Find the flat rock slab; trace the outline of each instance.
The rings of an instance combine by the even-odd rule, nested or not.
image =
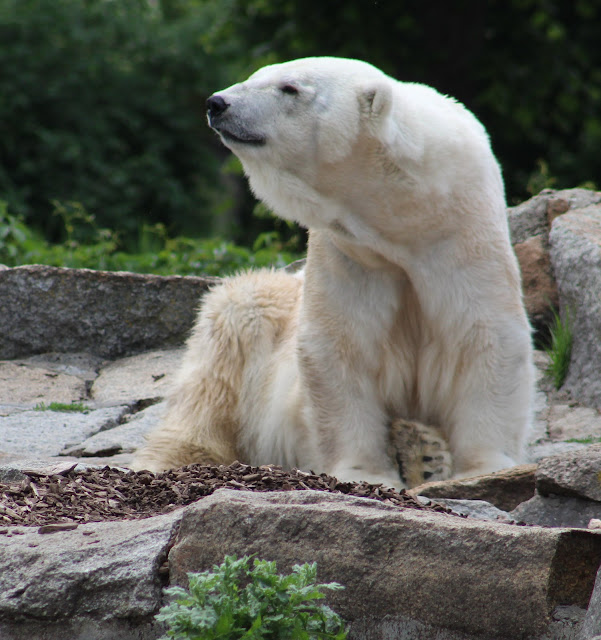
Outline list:
[[[66,448],[87,439],[94,434],[117,425],[127,408],[118,406],[84,412],[38,411],[25,411],[0,418],[0,461],[9,457],[45,457],[58,456]]]
[[[0,270],[0,358],[11,359],[50,351],[65,352],[89,352],[101,357],[113,358],[151,349],[178,345],[183,342],[195,319],[199,300],[210,285],[219,281],[215,278],[166,276],[60,268],[37,265],[30,265]]]
[[[364,499],[309,492],[261,494],[222,490],[186,508],[169,560],[171,582],[187,585],[187,573],[209,569],[227,554],[250,555],[277,561],[280,571],[289,571],[294,564],[317,561],[320,581],[339,581],[347,589],[327,596],[330,603],[345,619],[363,626],[368,620],[372,630],[366,637],[381,637],[382,618],[403,625],[427,625],[431,629],[446,629],[463,637],[494,639],[541,638],[550,633],[554,624],[553,613],[560,604],[586,608],[601,558],[601,535],[586,531],[503,525],[397,508]]]
[[[543,460],[539,463],[536,473],[536,487],[538,492],[543,495],[552,494],[581,497],[601,503],[601,445],[589,445],[586,449],[570,453],[550,457]]]
[[[79,377],[56,371],[43,365],[36,365],[27,362],[13,361],[1,361],[0,366],[0,415],[6,415],[27,407],[32,408],[41,403],[49,404],[55,402],[68,404],[86,401],[87,395],[86,381]]]
[[[436,482],[425,483],[409,490],[410,495],[420,495],[434,499],[443,498],[467,500],[481,500],[490,503],[502,511],[510,511],[518,505],[534,496],[535,490],[535,472],[537,467],[534,463],[515,467],[484,476]]]
[[[569,440],[575,443],[589,443],[598,442],[601,437],[601,414],[598,409],[586,407],[572,406],[567,403],[556,402],[549,410],[548,415],[548,425],[549,435],[552,440]]]
[[[63,449],[59,455],[89,458],[93,457],[114,456],[118,454],[132,454],[145,444],[145,436],[157,426],[165,410],[166,403],[162,402],[151,406],[131,416],[127,414],[123,415],[124,423],[107,430],[103,430],[77,444]]]
[[[553,495],[545,496],[537,495],[516,507],[509,515],[514,521],[546,527],[566,527],[586,529],[591,519],[601,519],[601,503],[574,497]]]
[[[183,349],[163,349],[120,359],[104,367],[94,382],[91,389],[91,397],[98,405],[117,404],[133,404],[148,399],[155,399],[162,398],[168,390],[173,377],[178,371],[183,353]]]

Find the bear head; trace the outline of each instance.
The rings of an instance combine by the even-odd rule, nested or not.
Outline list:
[[[368,63],[348,59],[320,57],[301,59],[262,68],[245,81],[215,94],[207,100],[209,125],[219,134],[224,144],[239,157],[255,193],[282,217],[291,217],[290,210],[295,212],[294,218],[307,226],[315,226],[298,214],[302,207],[288,205],[296,192],[303,201],[310,200],[310,191],[324,174],[332,175],[331,167],[342,163],[355,149],[360,137],[381,138],[379,130],[385,127],[393,100],[392,79]]]

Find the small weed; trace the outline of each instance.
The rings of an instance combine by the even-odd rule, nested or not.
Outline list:
[[[585,445],[592,444],[596,444],[601,443],[601,437],[588,436],[583,438],[571,438],[564,441],[564,442],[568,443],[587,444]]]
[[[163,639],[174,638],[178,640],[261,640],[267,638],[274,640],[345,640],[346,632],[341,618],[326,605],[317,605],[314,601],[325,597],[320,589],[343,589],[338,583],[315,584],[316,564],[295,565],[290,575],[277,575],[275,562],[255,559],[253,569],[249,567],[250,558],[246,556],[238,560],[235,556],[226,556],[223,564],[213,567],[213,572],[189,573],[189,592],[179,587],[166,588],[166,594],[176,598],[174,602],[162,608],[156,618],[170,627]]]
[[[37,404],[34,408],[34,410],[39,411],[73,412],[85,412],[89,411],[89,407],[81,403],[69,403],[52,402],[47,405],[43,402]]]
[[[554,318],[550,327],[551,345],[546,351],[549,356],[551,361],[547,369],[547,373],[552,377],[555,388],[558,389],[562,386],[567,376],[570,363],[573,340],[573,336],[569,311],[566,309],[564,322],[557,311],[553,312]]]

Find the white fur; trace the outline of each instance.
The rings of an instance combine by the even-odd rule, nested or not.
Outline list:
[[[309,58],[263,68],[246,81],[217,94],[229,105],[221,117],[210,119],[228,147],[240,158],[254,192],[279,215],[311,229],[307,263],[303,277],[263,272],[239,276],[207,297],[162,433],[177,434],[179,449],[193,451],[192,442],[214,455],[217,425],[207,425],[202,410],[192,410],[183,400],[182,388],[196,389],[196,402],[212,404],[198,382],[213,373],[218,359],[230,356],[210,351],[216,332],[208,318],[228,317],[229,342],[249,352],[229,364],[241,370],[221,373],[234,388],[228,440],[230,453],[255,464],[274,463],[329,472],[345,480],[362,479],[400,486],[398,472],[385,453],[388,425],[396,416],[440,427],[449,443],[456,476],[488,472],[520,462],[531,415],[533,384],[530,331],[522,303],[518,267],[509,242],[502,179],[484,128],[463,106],[425,86],[398,82],[364,62],[332,58]],[[167,439],[155,440],[137,464],[158,468],[180,459],[160,452]],[[261,144],[236,141],[232,135],[260,140]],[[292,84],[299,93],[282,90]]]

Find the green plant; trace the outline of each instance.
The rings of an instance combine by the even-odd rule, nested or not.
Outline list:
[[[569,369],[573,340],[573,336],[569,310],[566,309],[564,321],[557,311],[553,311],[553,321],[550,327],[551,346],[545,350],[550,358],[550,363],[547,368],[547,372],[552,378],[556,389],[559,389],[563,384],[565,380]]]
[[[601,437],[588,436],[581,438],[570,438],[563,441],[567,443],[590,444],[596,444],[601,443]]]
[[[156,618],[170,626],[164,639],[189,640],[286,640],[310,640],[320,638],[336,640],[345,640],[346,632],[341,618],[327,606],[314,602],[325,597],[321,589],[337,590],[344,588],[337,583],[315,584],[316,564],[295,565],[290,575],[278,575],[275,562],[254,559],[252,570],[249,566],[250,557],[226,556],[223,564],[213,567],[212,572],[188,573],[189,592],[179,587],[171,587],[165,592],[177,600],[162,608]]]
[[[0,263],[5,264],[11,264],[21,254],[26,246],[31,234],[30,230],[25,225],[20,217],[12,215],[8,212],[8,205],[6,201],[0,200]]]
[[[54,215],[62,221],[64,241],[60,243],[49,244],[16,216],[9,213],[7,204],[0,200],[0,263],[12,266],[27,264],[43,264],[51,266],[127,271],[165,275],[188,275],[192,274],[225,275],[251,267],[282,267],[302,256],[288,244],[276,238],[269,242],[260,241],[254,250],[217,238],[203,239],[194,239],[181,236],[171,237],[162,223],[143,225],[138,233],[138,243],[133,253],[123,251],[119,232],[99,227],[94,216],[88,213],[81,203],[71,201],[54,203]]]
[[[88,412],[90,408],[81,403],[68,403],[52,402],[48,405],[43,402],[37,404],[34,408],[35,411],[45,411],[68,412]]]
[[[210,204],[215,196],[219,162],[211,146],[216,139],[205,123],[204,100],[216,89],[227,85],[224,65],[211,63],[204,36],[213,23],[215,8],[200,3],[185,20],[166,19],[156,2],[141,0],[0,0],[0,118],[3,124],[0,142],[0,196],[8,201],[14,211],[52,240],[58,240],[58,221],[51,214],[53,200],[76,200],[97,216],[100,226],[119,230],[128,241],[134,237],[140,223],[165,221],[177,230],[210,231],[211,222]],[[215,43],[217,59],[221,59],[219,43]]]

